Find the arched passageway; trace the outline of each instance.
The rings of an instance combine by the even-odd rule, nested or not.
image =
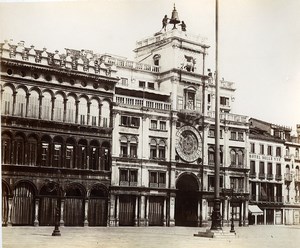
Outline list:
[[[175,222],[176,226],[197,226],[198,220],[198,193],[199,187],[198,183],[196,179],[193,175],[185,174],[178,179],[176,185],[177,191],[176,195],[175,210]]]

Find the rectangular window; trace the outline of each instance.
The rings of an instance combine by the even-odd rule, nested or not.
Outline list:
[[[154,87],[154,83],[152,82],[148,82],[148,88],[150,89],[154,89],[152,90],[156,89]]]
[[[267,151],[267,155],[271,155],[272,157],[272,146],[268,146]]]
[[[215,183],[215,176],[209,175],[208,178],[208,191],[214,191]],[[219,181],[220,188],[223,188],[223,176],[220,176]]]
[[[233,131],[231,131],[231,140],[236,140],[237,139],[236,135],[237,133]]]
[[[268,163],[267,166],[267,174],[272,175],[273,174],[272,167],[272,163]]]
[[[255,161],[250,161],[250,174],[254,174],[256,172],[255,165]]]
[[[183,108],[183,98],[182,97],[178,97],[177,99],[178,103],[178,110],[184,109]]]
[[[159,159],[165,159],[165,146],[159,146]]]
[[[166,130],[166,122],[164,121],[160,121],[160,130]]]
[[[152,145],[150,147],[150,159],[156,159],[157,157],[157,147]]]
[[[121,85],[128,86],[128,79],[126,78],[121,78]]]
[[[225,97],[220,97],[220,104],[225,106],[229,106],[229,98]]]
[[[166,186],[166,173],[164,172],[159,172],[151,171],[149,174],[149,185],[150,187],[154,187],[165,188]]]
[[[47,143],[42,143],[42,152],[41,156],[42,162],[41,160],[42,166],[48,166],[48,162],[49,150],[49,144]]]
[[[277,157],[281,157],[281,147],[277,147],[276,150],[276,155]]]
[[[74,150],[73,146],[68,146],[67,144],[66,151],[66,168],[73,168],[73,158]]]
[[[121,152],[120,156],[123,157],[127,157],[128,155],[128,147],[127,143],[123,142],[121,142],[121,149],[120,147]]]
[[[149,128],[153,129],[157,129],[157,120],[151,120],[151,127]]]
[[[136,158],[137,156],[137,144],[135,143],[131,143],[130,146],[130,157],[132,158]]]
[[[97,117],[96,116],[92,116],[92,124],[93,126],[97,126]]]
[[[211,101],[211,95],[209,93],[207,99],[208,103],[212,102]]]
[[[139,87],[144,88],[145,88],[145,81],[139,81]]]
[[[195,93],[193,92],[187,92],[186,97],[186,109],[193,110],[195,109]]]
[[[138,171],[137,170],[125,169],[120,169],[120,186],[137,186]]]
[[[230,184],[233,189],[234,192],[244,192],[244,178],[236,177],[230,177]]]
[[[128,116],[121,116],[121,124],[122,126],[135,127],[139,127],[140,125],[140,118]]]
[[[244,134],[242,132],[238,132],[238,139],[239,141],[243,141],[244,139]]]
[[[121,169],[120,172],[120,182],[129,182],[128,174],[128,170]]]
[[[250,146],[251,146],[250,150],[251,148],[250,152],[252,153],[255,153],[255,143],[251,143]]]
[[[60,161],[61,157],[61,145],[59,144],[55,144],[54,147],[53,162],[53,166],[56,167],[61,167]]]
[[[209,129],[209,135],[208,133],[209,137],[215,137],[215,130],[213,129]]]
[[[262,144],[260,144],[260,154],[264,155],[264,145]]]

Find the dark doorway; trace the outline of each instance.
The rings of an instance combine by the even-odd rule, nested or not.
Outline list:
[[[88,218],[89,226],[106,226],[107,224],[107,191],[106,189],[101,187],[102,186],[95,185],[91,191],[89,200],[88,211]]]
[[[58,190],[57,190],[46,185],[41,188],[40,195],[39,219],[39,225],[42,226],[54,226],[55,224],[55,216],[57,204]]]
[[[125,195],[120,195],[119,200],[119,226],[134,226],[135,210],[135,206],[136,200],[135,196]]]
[[[175,205],[175,222],[176,226],[197,226],[198,222],[198,196],[197,192],[199,188],[198,183],[195,177],[191,175],[182,175],[178,180],[176,186],[177,189]]]

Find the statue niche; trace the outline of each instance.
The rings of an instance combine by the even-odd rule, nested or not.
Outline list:
[[[191,56],[189,56],[185,55],[184,58],[185,56],[185,60],[183,64],[182,68],[190,72],[194,72],[195,69],[196,59]]]

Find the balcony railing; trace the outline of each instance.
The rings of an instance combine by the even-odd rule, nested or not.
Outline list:
[[[120,186],[129,186],[136,187],[137,186],[137,182],[122,181],[120,181]]]
[[[223,120],[236,122],[246,123],[248,122],[248,118],[249,117],[240,115],[228,113],[220,113],[220,120],[223,121]],[[211,118],[215,118],[215,112],[213,111],[209,111],[207,114],[207,116]]]
[[[265,179],[266,175],[265,173],[259,173],[259,179]]]
[[[166,184],[164,183],[149,183],[149,187],[152,188],[166,188]]]
[[[292,174],[290,173],[285,173],[284,176],[284,180],[287,182],[291,182],[292,180]]]
[[[272,174],[267,174],[267,180],[273,180],[274,179],[274,175]]]
[[[249,177],[253,179],[256,178],[257,174],[256,172],[250,172]]]
[[[279,181],[282,180],[282,175],[276,174],[275,176],[275,180]]]
[[[152,101],[140,99],[141,98],[130,97],[116,96],[116,103],[120,104],[122,106],[126,106],[130,105],[131,106],[139,109],[142,107],[147,108],[145,109],[150,109],[167,110],[167,111],[171,110],[171,104],[169,103],[157,101]]]

